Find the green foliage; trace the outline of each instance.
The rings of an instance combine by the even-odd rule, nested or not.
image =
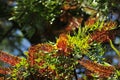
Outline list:
[[[31,71],[29,69],[29,64],[28,64],[26,59],[22,58],[20,63],[15,66],[12,71],[11,76],[9,79],[18,80],[19,79],[23,79],[29,76]]]
[[[38,20],[40,22],[46,20],[44,21],[49,21],[51,22],[55,20],[55,16],[56,18],[61,12],[61,10],[60,9],[63,1],[61,0],[45,0],[47,1],[41,0],[29,0],[31,1],[25,0],[18,0],[18,2],[17,0],[18,4],[15,8],[15,14],[14,18],[20,23],[26,23],[23,25],[28,24],[26,25],[35,24],[33,25],[38,24]]]
[[[115,1],[116,0],[84,0],[82,3],[87,7],[91,7],[97,11],[98,11],[98,13],[102,12],[105,16],[110,12],[113,7],[115,7],[119,8],[120,7],[119,4],[119,0]],[[89,12],[90,10],[89,11],[87,10],[84,12]],[[92,12],[91,14],[93,14]]]
[[[100,62],[104,62],[105,58],[104,60],[103,56],[105,53],[105,48],[100,44],[102,43],[98,43],[94,42],[91,46],[91,47],[86,55],[92,60],[95,61],[102,63]]]
[[[115,4],[113,5],[117,4],[112,1],[111,3],[109,0],[101,1],[103,0],[73,0],[69,1],[61,0],[29,0],[31,1],[25,0],[17,0],[17,6],[14,7],[14,11],[13,16],[12,18],[9,18],[15,21],[19,24],[20,28],[21,26],[24,33],[25,31],[25,35],[28,35],[29,39],[30,38],[36,33],[40,35],[43,34],[44,30],[53,23],[54,23],[54,21],[58,18],[60,18],[60,14],[61,15],[65,12],[67,12],[75,16],[77,15],[81,15],[83,13],[91,13],[90,15],[96,16],[94,15],[99,14],[99,16],[103,16],[102,12],[103,13],[107,14],[105,15],[106,17],[108,13],[111,9],[109,8],[114,7],[111,5],[110,7],[110,4]],[[68,8],[74,7],[78,7],[73,10],[72,9],[64,10],[63,7],[66,6],[66,8],[68,4]],[[90,9],[88,8],[92,8]],[[84,17],[86,17],[85,15]],[[57,26],[56,24],[55,26]],[[32,28],[32,32],[31,30]],[[93,11],[92,9],[93,8]]]
[[[120,70],[116,70],[116,74],[115,75],[116,79],[119,79],[120,77]]]
[[[92,32],[98,29],[99,30],[101,30],[104,26],[103,27],[104,21],[98,21],[100,20],[96,21],[96,23],[92,25],[86,26],[84,27],[88,27],[88,31],[91,32]]]
[[[73,57],[63,55],[66,53],[64,53],[59,52],[59,50],[57,49],[53,49],[52,52],[48,52],[44,50],[40,50],[39,48],[38,52],[36,52],[32,55],[35,57],[36,57],[34,61],[35,61],[35,63],[32,67],[31,64],[32,61],[31,61],[26,60],[29,59],[30,56],[28,55],[33,53],[31,53],[25,52],[26,57],[27,55],[27,59],[23,58],[21,58],[21,62],[17,64],[17,65],[13,67],[13,69],[11,73],[11,77],[9,79],[17,80],[18,79],[28,79],[32,76],[34,76],[35,80],[36,79],[38,75],[39,78],[45,78],[46,76],[46,79],[49,78],[53,80],[64,79],[69,79],[73,78],[74,74],[74,70],[76,66],[79,63],[75,61],[77,60],[72,58]],[[47,43],[47,45],[51,45],[52,44],[53,46],[53,43]],[[41,45],[39,45],[37,46],[41,47]],[[54,45],[55,47],[55,44]]]
[[[103,59],[104,52],[105,54],[104,48],[101,43],[95,42],[93,42],[89,43],[90,33],[92,31],[94,31],[101,28],[102,27],[98,27],[104,24],[102,23],[99,25],[97,24],[96,23],[90,31],[90,27],[85,27],[79,28],[77,33],[73,33],[75,34],[73,36],[69,35],[63,35],[57,39],[57,42],[55,43],[50,42],[36,45],[31,47],[29,51],[24,53],[27,57],[27,59],[24,59],[22,58],[20,63],[13,67],[13,71],[12,71],[10,79],[16,80],[19,79],[28,79],[32,77],[30,76],[34,76],[35,79],[38,77],[41,78],[56,80],[69,80],[73,78],[74,76],[74,69],[77,67],[78,63],[78,59],[81,59],[83,56],[84,55],[90,59],[91,60],[84,64],[89,65],[88,63],[90,63],[90,68],[88,67],[86,67],[93,70],[91,71],[95,70],[91,68],[92,67],[96,68],[96,66],[100,69],[105,68],[103,69],[108,69],[104,67],[107,65],[108,67],[107,61],[106,63],[104,57]],[[92,74],[91,72],[92,77],[96,79],[96,77],[99,78],[99,74],[94,73]],[[113,75],[116,76],[117,74],[117,78],[119,76],[119,72],[118,71]],[[107,79],[110,80],[114,78],[116,78],[111,76]],[[103,73],[102,72],[101,70],[95,71]],[[84,78],[87,79],[87,77],[83,75]],[[32,61],[34,63],[31,65]],[[111,72],[109,73],[113,73],[115,72]],[[104,71],[103,74],[105,74]],[[97,64],[100,63],[102,64]],[[36,76],[37,74],[37,77]]]
[[[76,34],[73,36],[68,35],[68,40],[69,44],[73,46],[74,50],[73,56],[74,55],[79,58],[83,57],[81,56],[84,55],[88,56],[91,60],[101,62],[104,60],[103,56],[105,52],[104,50],[105,50],[101,44],[101,43],[94,42],[90,43],[88,42],[90,38],[89,33],[90,35],[89,31],[93,31],[100,28],[98,24],[94,24],[92,28],[91,26],[90,30],[88,26],[86,27],[80,28],[78,29],[78,33],[74,33]],[[102,22],[100,26],[104,24]]]
[[[58,17],[59,17],[62,12],[61,7],[63,4],[63,0],[28,0],[30,1],[26,0],[17,0],[17,6],[14,7],[14,10],[13,17],[12,17],[8,20],[13,20],[19,24],[19,29],[20,27],[21,31],[25,32],[24,36],[25,35],[29,36],[27,37],[30,38],[36,33],[41,36],[48,25],[52,24],[54,20]]]
[[[68,35],[68,40],[71,46],[72,45],[75,47],[77,47],[82,51],[80,52],[84,52],[81,54],[85,54],[86,52],[90,47],[88,43],[89,35],[86,35],[87,31],[87,28],[79,28],[78,31],[79,32],[74,34],[76,35],[72,36]]]

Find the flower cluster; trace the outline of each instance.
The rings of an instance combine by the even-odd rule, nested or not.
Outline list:
[[[78,33],[73,34],[74,36],[69,35],[65,34],[61,34],[55,43],[50,42],[38,44],[30,47],[27,53],[27,58],[25,59],[19,58],[6,53],[2,51],[0,51],[0,60],[4,61],[5,62],[15,67],[11,71],[8,69],[2,70],[2,68],[0,69],[0,73],[2,74],[6,74],[13,73],[12,76],[17,78],[18,79],[22,77],[22,79],[29,77],[31,76],[29,75],[34,75],[39,74],[36,76],[42,78],[42,79],[46,77],[46,79],[57,80],[71,80],[74,76],[74,70],[78,64],[78,63],[87,69],[90,72],[87,72],[88,75],[93,76],[93,74],[97,75],[98,77],[107,78],[111,76],[111,75],[115,73],[115,67],[110,65],[109,66],[105,66],[102,64],[93,62],[92,60],[99,61],[100,57],[103,55],[103,51],[101,48],[101,46],[96,43],[97,42],[108,42],[109,40],[114,38],[115,34],[112,34],[113,29],[116,24],[112,22],[111,22],[108,24],[105,23],[101,29],[94,29],[96,30],[92,33],[88,35],[89,29],[91,27],[79,28]],[[94,21],[93,19],[91,23],[91,21],[86,22],[86,25],[91,25],[95,22]],[[83,55],[85,55],[90,58],[90,59],[91,60],[83,59]],[[75,25],[74,20],[73,22],[75,26],[78,26],[78,24]],[[96,54],[100,56],[98,56],[96,58]],[[96,42],[94,43],[95,40]],[[24,78],[23,76],[24,74]],[[100,47],[97,47],[98,46]],[[79,57],[80,56],[82,57]],[[79,59],[81,60],[78,60]]]
[[[37,66],[38,68],[39,73],[43,76],[45,76],[45,74],[48,78],[53,79],[57,79],[61,80],[64,79],[65,76],[67,80],[68,79],[69,79],[73,77],[74,72],[73,72],[75,64],[73,58],[71,58],[71,54],[72,50],[71,46],[69,45],[67,40],[67,38],[68,40],[67,35],[63,34],[61,34],[56,44],[45,43],[43,44],[38,44],[29,48],[28,55],[28,62],[29,62],[31,67],[33,67]],[[69,72],[71,75],[72,76],[68,76]]]
[[[68,36],[65,34],[61,34],[59,38],[60,39],[58,39],[56,44],[57,48],[62,55],[63,52],[65,56],[69,56],[70,54],[71,51],[72,53],[72,47],[69,45],[68,40]]]

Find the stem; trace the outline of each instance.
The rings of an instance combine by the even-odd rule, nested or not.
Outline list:
[[[120,57],[120,52],[116,49],[111,40],[110,41],[110,45],[112,49],[116,52],[119,57]]]

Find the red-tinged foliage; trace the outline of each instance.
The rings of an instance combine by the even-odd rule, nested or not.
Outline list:
[[[114,73],[115,69],[113,66],[105,66],[101,64],[93,62],[89,60],[85,59],[80,59],[82,60],[77,61],[88,70],[92,73],[90,74],[89,72],[89,75],[93,75],[91,74],[93,73],[99,76],[99,77],[103,77],[108,78],[109,77]]]
[[[14,66],[20,62],[22,60],[18,57],[16,57],[5,52],[1,51],[0,52],[0,60],[9,64],[13,66]]]
[[[72,16],[70,13],[64,12],[65,13],[61,14],[60,19],[59,21],[66,24],[67,25],[61,26],[59,26],[63,28],[55,31],[52,32],[55,34],[68,33],[69,33],[80,27],[80,26],[82,22],[83,18],[79,16],[77,17]]]

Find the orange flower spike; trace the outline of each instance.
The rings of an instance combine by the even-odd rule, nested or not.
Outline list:
[[[0,52],[0,60],[9,64],[13,66],[14,66],[20,62],[22,60],[18,57],[16,57],[5,52],[1,51]]]
[[[66,35],[65,34],[61,34],[59,37],[58,41],[57,39],[57,44],[56,44],[58,49],[64,52],[66,51],[68,43],[67,40],[68,39]]]
[[[72,46],[70,46],[68,42],[68,38],[67,35],[63,34],[62,33],[57,41],[56,46],[58,50],[58,54],[59,53],[61,54],[59,55],[70,56],[70,52],[74,51],[72,50]]]
[[[99,77],[107,77],[111,76],[114,72],[115,71],[115,67],[113,66],[103,66],[102,64],[96,63],[86,59],[82,59],[82,60],[77,61],[88,70],[91,71],[91,72],[99,75]]]
[[[104,23],[102,30],[106,31],[109,30],[110,30],[116,27],[117,25],[117,23],[112,21],[111,21]]]
[[[85,25],[90,26],[94,25],[97,19],[98,18],[89,18],[85,23]]]
[[[3,75],[10,74],[11,73],[11,69],[10,68],[6,68],[0,67],[0,74],[5,74]],[[1,79],[0,78],[0,80],[1,80]]]
[[[37,47],[39,47],[39,51],[40,50],[48,52],[53,52],[51,51],[55,48],[51,45],[49,44],[41,44]]]
[[[90,35],[91,37],[88,42],[90,43],[94,41],[100,42],[104,43],[109,42],[110,38],[111,40],[115,39],[115,35],[119,32],[115,32],[114,30],[106,30],[108,31],[103,30],[99,31],[100,30],[97,30],[95,31]]]
[[[34,58],[34,54],[36,51],[35,46],[34,48],[33,46],[29,48],[29,54],[28,61],[29,61],[31,66],[33,66],[34,62],[35,64]]]

